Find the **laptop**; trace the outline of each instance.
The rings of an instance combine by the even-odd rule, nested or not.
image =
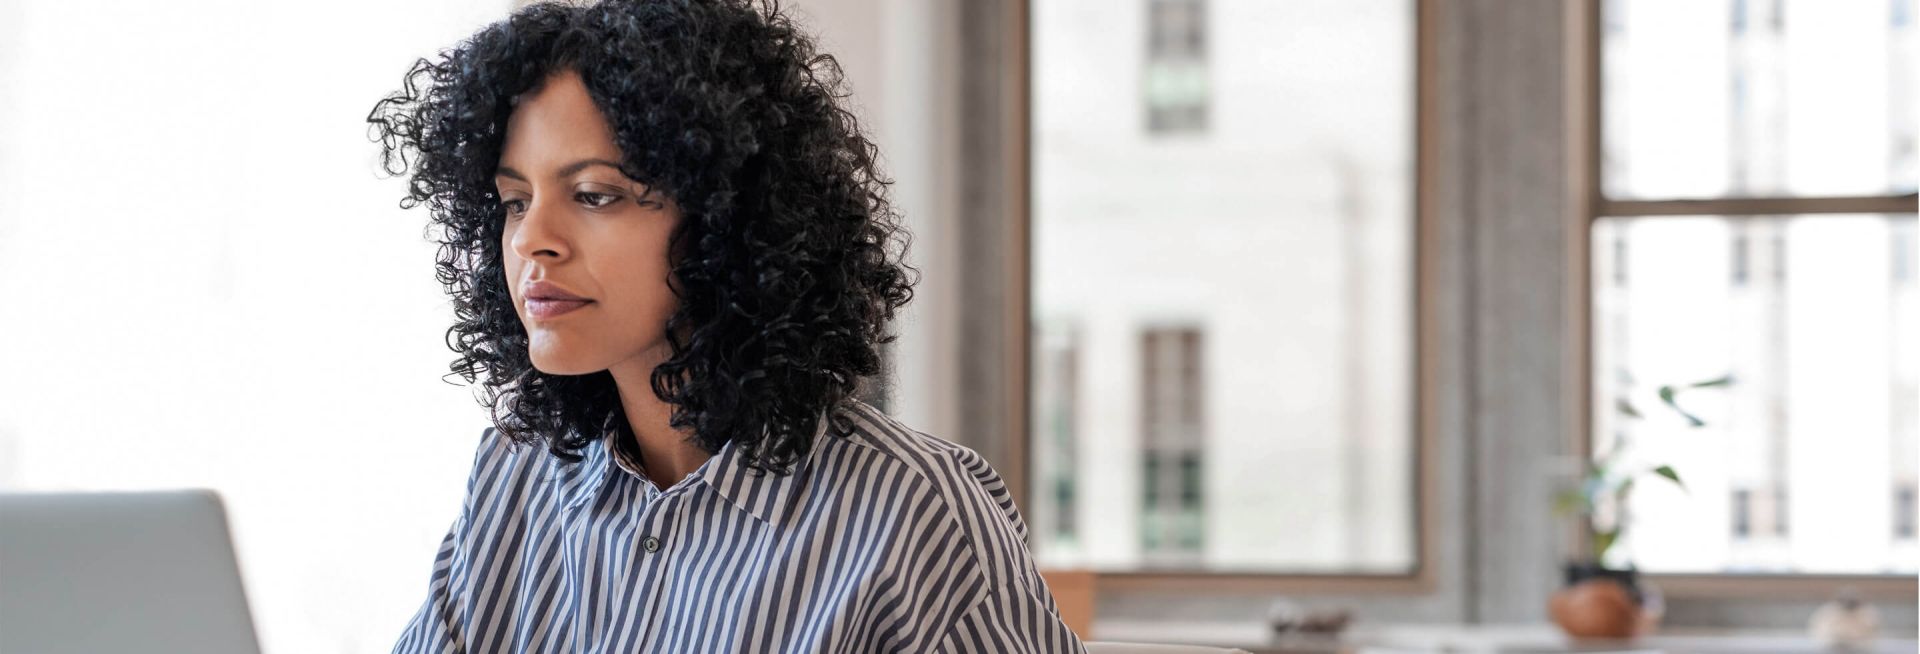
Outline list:
[[[95,653],[112,652],[224,654],[258,654],[259,646],[238,569],[222,500],[213,490],[192,489],[144,492],[52,493],[0,492],[0,652],[27,654]]]

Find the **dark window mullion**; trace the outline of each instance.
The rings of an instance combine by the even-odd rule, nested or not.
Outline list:
[[[1906,194],[1891,196],[1749,198],[1650,200],[1620,200],[1600,199],[1591,220],[1596,220],[1603,217],[1722,216],[1733,219],[1755,217],[1764,218],[1785,215],[1902,213],[1913,213],[1920,204],[1920,195]]]

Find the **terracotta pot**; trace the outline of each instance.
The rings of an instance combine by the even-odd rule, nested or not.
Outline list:
[[[1658,592],[1639,582],[1636,571],[1608,569],[1591,563],[1567,565],[1567,586],[1552,595],[1548,607],[1550,616],[1565,633],[1576,638],[1601,639],[1630,639],[1650,632],[1657,626],[1663,611]]]

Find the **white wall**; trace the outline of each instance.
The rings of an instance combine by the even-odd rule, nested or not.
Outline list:
[[[819,36],[821,47],[841,61],[854,96],[855,110],[878,144],[886,173],[896,181],[891,196],[913,238],[908,261],[921,270],[921,281],[899,321],[892,414],[924,432],[959,441],[957,409],[957,327],[959,307],[956,298],[956,241],[952,229],[957,216],[958,136],[956,55],[958,0],[802,0],[793,4],[802,23]]]
[[[456,514],[484,413],[466,388],[440,381],[453,357],[442,338],[452,314],[433,274],[433,245],[424,238],[425,210],[401,211],[402,180],[380,178],[364,120],[378,98],[397,88],[408,65],[506,14],[510,0],[147,3],[0,1],[0,296],[0,489],[66,490],[209,486],[224,493],[262,639],[269,652],[384,652],[423,597],[433,550]],[[931,37],[953,3],[802,2],[842,61],[896,178],[895,198],[920,240],[915,259],[929,272],[906,320],[898,408],[915,424],[937,435],[952,429],[950,348],[946,341],[941,225],[951,213],[952,117],[938,51],[952,36]]]
[[[262,638],[269,651],[385,651],[423,597],[434,547],[454,518],[484,415],[465,388],[441,382],[452,356],[441,340],[452,313],[432,274],[433,246],[422,237],[425,213],[398,210],[402,182],[379,179],[364,117],[414,60],[504,14],[504,0],[148,3],[6,2],[7,55],[0,67],[0,293],[9,298],[0,311],[0,440],[8,444],[0,487],[45,490],[208,486],[223,492]]]

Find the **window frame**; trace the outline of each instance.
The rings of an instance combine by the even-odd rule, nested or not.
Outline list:
[[[1578,0],[1578,9],[1569,13],[1569,36],[1582,57],[1566,89],[1573,96],[1568,103],[1579,141],[1570,147],[1570,182],[1578,187],[1576,195],[1585,199],[1578,212],[1579,228],[1569,230],[1569,255],[1578,258],[1574,269],[1578,287],[1571,290],[1577,315],[1569,360],[1578,363],[1572,380],[1579,396],[1575,404],[1575,452],[1583,463],[1593,456],[1593,370],[1595,354],[1592,332],[1592,229],[1600,219],[1614,217],[1643,218],[1717,216],[1731,220],[1764,219],[1784,215],[1881,214],[1915,213],[1920,195],[1806,196],[1643,199],[1607,198],[1603,184],[1603,0]],[[1883,574],[1776,573],[1642,573],[1669,596],[1722,598],[1762,596],[1825,599],[1842,587],[1851,587],[1866,599],[1911,600],[1920,589],[1920,580],[1913,575]],[[1569,557],[1588,557],[1590,537],[1573,539]],[[1581,526],[1581,532],[1591,537],[1590,525]]]
[[[1443,346],[1434,296],[1441,283],[1435,253],[1440,249],[1431,220],[1438,200],[1434,180],[1439,99],[1435,87],[1440,11],[1421,0],[1404,0],[1412,10],[1412,164],[1411,297],[1405,298],[1412,310],[1410,415],[1413,529],[1413,564],[1407,571],[1391,573],[1213,572],[1202,570],[1087,571],[1100,593],[1117,592],[1183,593],[1194,592],[1398,595],[1428,595],[1439,589],[1438,521],[1437,436],[1440,422],[1436,354]],[[1007,119],[1000,136],[1010,145],[1002,180],[1008,187],[1005,209],[1011,224],[1004,242],[1008,249],[1005,272],[1009,282],[1005,331],[1013,371],[1003,397],[1008,406],[1001,429],[1009,469],[1004,476],[1017,506],[1031,506],[1027,476],[1030,459],[1031,318],[1032,111],[1031,0],[1006,0],[997,19],[1008,45],[1001,76]]]

